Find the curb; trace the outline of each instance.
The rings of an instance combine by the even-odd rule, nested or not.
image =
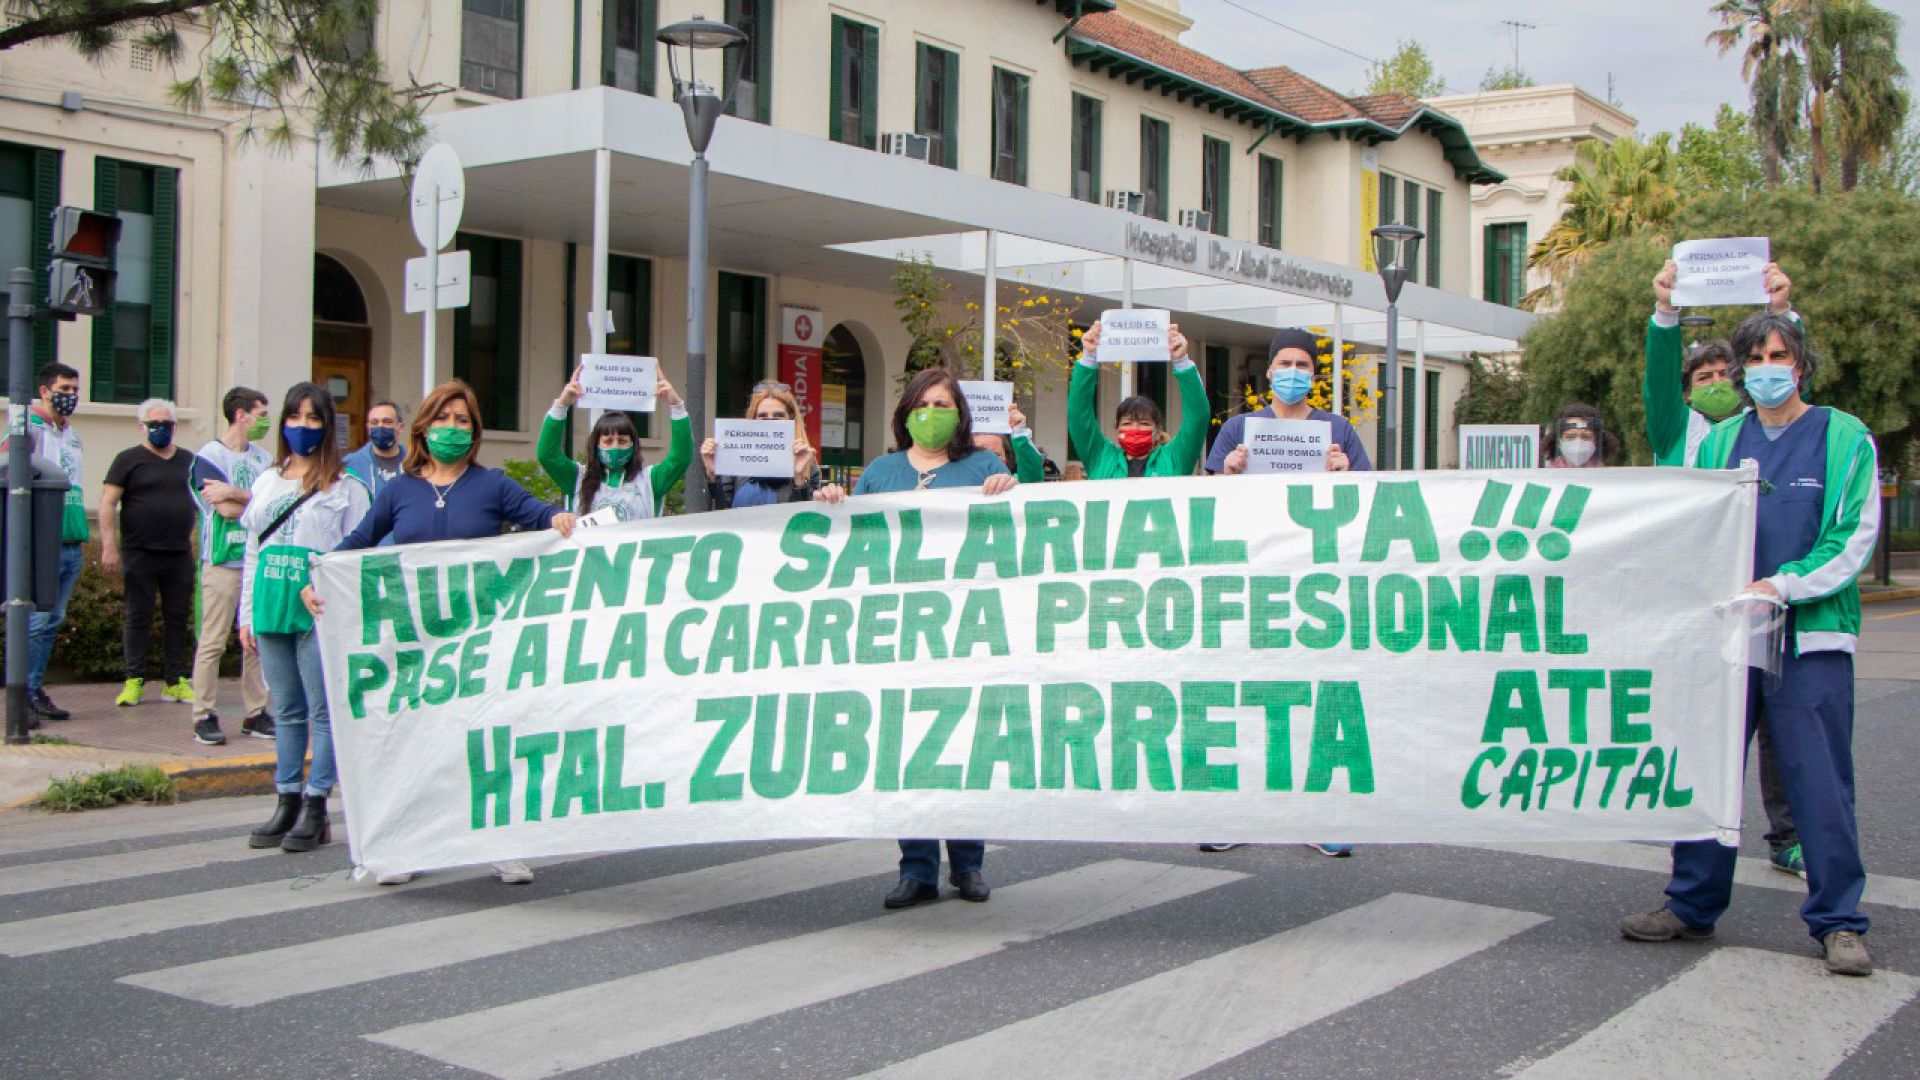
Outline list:
[[[158,767],[175,781],[181,800],[229,796],[267,794],[274,792],[275,755],[266,754],[226,759],[215,763],[198,760],[161,763]]]
[[[1920,587],[1888,588],[1873,592],[1863,592],[1861,596],[1861,603],[1887,602],[1914,599],[1920,599]]]

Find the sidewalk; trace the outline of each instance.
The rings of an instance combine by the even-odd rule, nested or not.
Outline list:
[[[0,812],[40,794],[51,779],[132,764],[155,764],[174,776],[185,797],[256,792],[270,789],[274,743],[240,735],[243,712],[239,679],[221,681],[217,700],[227,705],[220,721],[229,741],[225,746],[206,746],[193,741],[191,705],[162,700],[158,683],[149,683],[141,705],[122,708],[112,704],[120,689],[119,683],[48,685],[48,692],[57,704],[73,713],[71,720],[45,723],[33,734],[67,741],[63,743],[0,747]]]

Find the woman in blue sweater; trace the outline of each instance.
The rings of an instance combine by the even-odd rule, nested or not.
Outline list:
[[[952,372],[936,367],[921,371],[908,384],[892,415],[892,435],[899,449],[869,462],[856,483],[853,495],[979,486],[983,495],[994,496],[1013,488],[1018,482],[997,455],[974,447],[970,411],[964,394]],[[907,908],[939,897],[940,840],[934,839],[901,839],[900,881],[883,902],[887,909]],[[965,901],[985,902],[991,893],[982,873],[985,850],[984,840],[946,840],[951,883]],[[840,484],[827,484],[814,495],[816,500],[838,504],[848,496]]]
[[[335,550],[362,550],[389,540],[398,544],[483,538],[498,535],[509,522],[529,531],[551,527],[570,536],[576,518],[536,499],[505,473],[479,465],[476,458],[482,439],[479,402],[472,388],[458,379],[441,384],[426,397],[409,429],[409,451],[400,476],[381,488],[368,514]],[[532,871],[520,860],[493,864],[495,875],[509,885],[532,881]],[[301,595],[310,611],[320,615],[321,603],[310,585]],[[401,884],[415,875],[406,873],[380,876],[380,884]]]

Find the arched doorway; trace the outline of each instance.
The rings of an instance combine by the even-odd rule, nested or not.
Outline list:
[[[316,252],[314,274],[314,316],[312,342],[312,381],[330,390],[338,411],[337,435],[344,450],[364,443],[366,411],[369,403],[372,333],[364,294],[350,272],[339,261]]]
[[[861,468],[869,458],[868,444],[876,455],[885,444],[885,432],[873,433],[866,430],[867,366],[864,350],[852,330],[846,324],[839,324],[829,332],[823,343],[821,402],[821,457],[823,466],[835,480],[844,480],[847,470]]]

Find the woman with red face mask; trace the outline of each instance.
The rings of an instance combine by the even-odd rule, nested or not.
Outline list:
[[[1071,377],[1068,404],[1070,434],[1081,455],[1088,479],[1191,476],[1199,464],[1211,416],[1210,407],[1196,364],[1188,357],[1188,343],[1176,325],[1170,327],[1169,342],[1175,378],[1180,384],[1181,427],[1169,438],[1159,406],[1148,397],[1136,395],[1121,401],[1116,413],[1117,444],[1104,436],[1097,415],[1098,366],[1096,361],[1100,329],[1097,323],[1086,331],[1082,340],[1083,351]]]

